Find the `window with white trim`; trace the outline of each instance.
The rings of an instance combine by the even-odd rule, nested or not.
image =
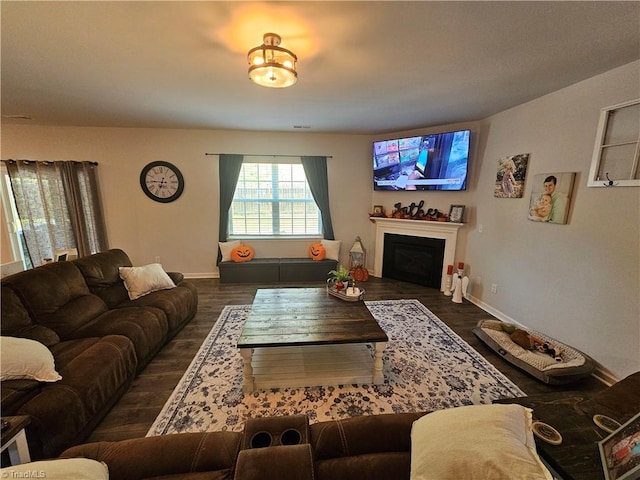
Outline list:
[[[640,186],[640,99],[638,99],[602,109],[596,139],[588,182],[588,186],[593,187],[622,186]]]
[[[266,163],[247,161],[242,165],[229,215],[229,236],[234,237],[250,236],[275,237],[287,237],[322,236],[321,215],[309,188],[302,164],[289,158],[286,162]]]

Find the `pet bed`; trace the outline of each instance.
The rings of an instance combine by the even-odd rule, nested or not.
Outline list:
[[[519,330],[523,330],[536,339],[546,343],[545,351],[534,349],[527,349],[513,341],[510,332],[514,330],[516,326],[496,320],[481,320],[473,330],[474,334],[488,346],[502,356],[505,360],[543,382],[549,384],[555,385],[570,383],[590,375],[595,367],[594,361],[587,355],[571,347],[541,333],[517,327]],[[550,350],[555,350],[555,354]]]

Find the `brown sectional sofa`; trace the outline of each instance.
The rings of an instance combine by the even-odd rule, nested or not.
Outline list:
[[[286,417],[268,417],[248,420],[243,433],[225,432],[187,433],[134,439],[117,442],[99,442],[73,447],[63,453],[62,458],[82,457],[102,461],[108,465],[110,480],[180,479],[187,480],[213,479],[220,480],[271,480],[348,480],[355,479],[380,480],[409,480],[411,465],[411,434],[413,422],[426,413],[404,413],[356,417],[339,421],[327,421],[305,426],[298,416]],[[640,371],[595,395],[572,404],[572,413],[590,423],[593,412],[606,413],[622,424],[640,411]],[[597,478],[601,468],[596,438],[575,439],[575,443],[565,445],[568,450],[579,449],[589,456],[592,474],[587,478]],[[301,433],[297,444],[288,444],[285,439],[293,428]],[[266,433],[272,441],[267,447],[260,438],[256,446],[253,441]],[[545,414],[533,405],[534,418]],[[534,404],[538,403],[535,396],[530,398]],[[573,398],[572,392],[567,392],[567,398]]]
[[[126,390],[135,376],[172,337],[195,315],[197,308],[197,289],[177,273],[168,273],[177,287],[150,293],[132,302],[117,269],[122,266],[133,266],[123,250],[115,249],[71,261],[52,263],[4,278],[1,283],[2,307],[2,335],[36,340],[48,347],[55,359],[55,367],[62,379],[51,384],[27,379],[3,380],[1,387],[1,401],[2,415],[28,415],[31,420],[27,433],[32,459],[56,456],[66,448],[85,440],[98,423]]]

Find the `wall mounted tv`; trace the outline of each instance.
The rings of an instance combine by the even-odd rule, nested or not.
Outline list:
[[[373,143],[374,190],[412,191],[419,190],[438,190],[451,191],[466,190],[466,183],[470,145],[470,130],[458,131],[379,141]]]

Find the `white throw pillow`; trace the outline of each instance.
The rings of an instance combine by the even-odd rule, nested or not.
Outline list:
[[[325,258],[334,260],[339,261],[339,253],[340,249],[341,241],[337,240],[329,240],[323,239],[321,242],[325,249],[326,253]]]
[[[130,300],[134,300],[149,293],[160,290],[174,288],[175,284],[163,269],[161,264],[155,263],[138,267],[119,267],[119,274],[123,281],[128,292]]]
[[[108,480],[109,476],[107,464],[92,459],[80,458],[70,458],[68,459],[61,459],[47,460],[21,464],[0,469],[0,478],[44,478],[48,480]]]
[[[56,382],[62,378],[55,369],[54,357],[49,349],[41,343],[30,339],[2,336],[0,339],[0,380],[25,379],[29,379],[44,382]]]
[[[485,480],[489,479],[498,480],[524,479],[531,480],[552,480],[552,476],[542,463],[536,451],[532,430],[532,415],[530,409],[514,404],[492,404],[467,406],[436,411],[423,416],[413,424],[411,436],[411,480],[437,480]]]
[[[223,242],[219,242],[219,246],[222,256],[221,261],[231,261],[231,252],[234,247],[242,245],[240,240],[235,240],[233,241]]]

